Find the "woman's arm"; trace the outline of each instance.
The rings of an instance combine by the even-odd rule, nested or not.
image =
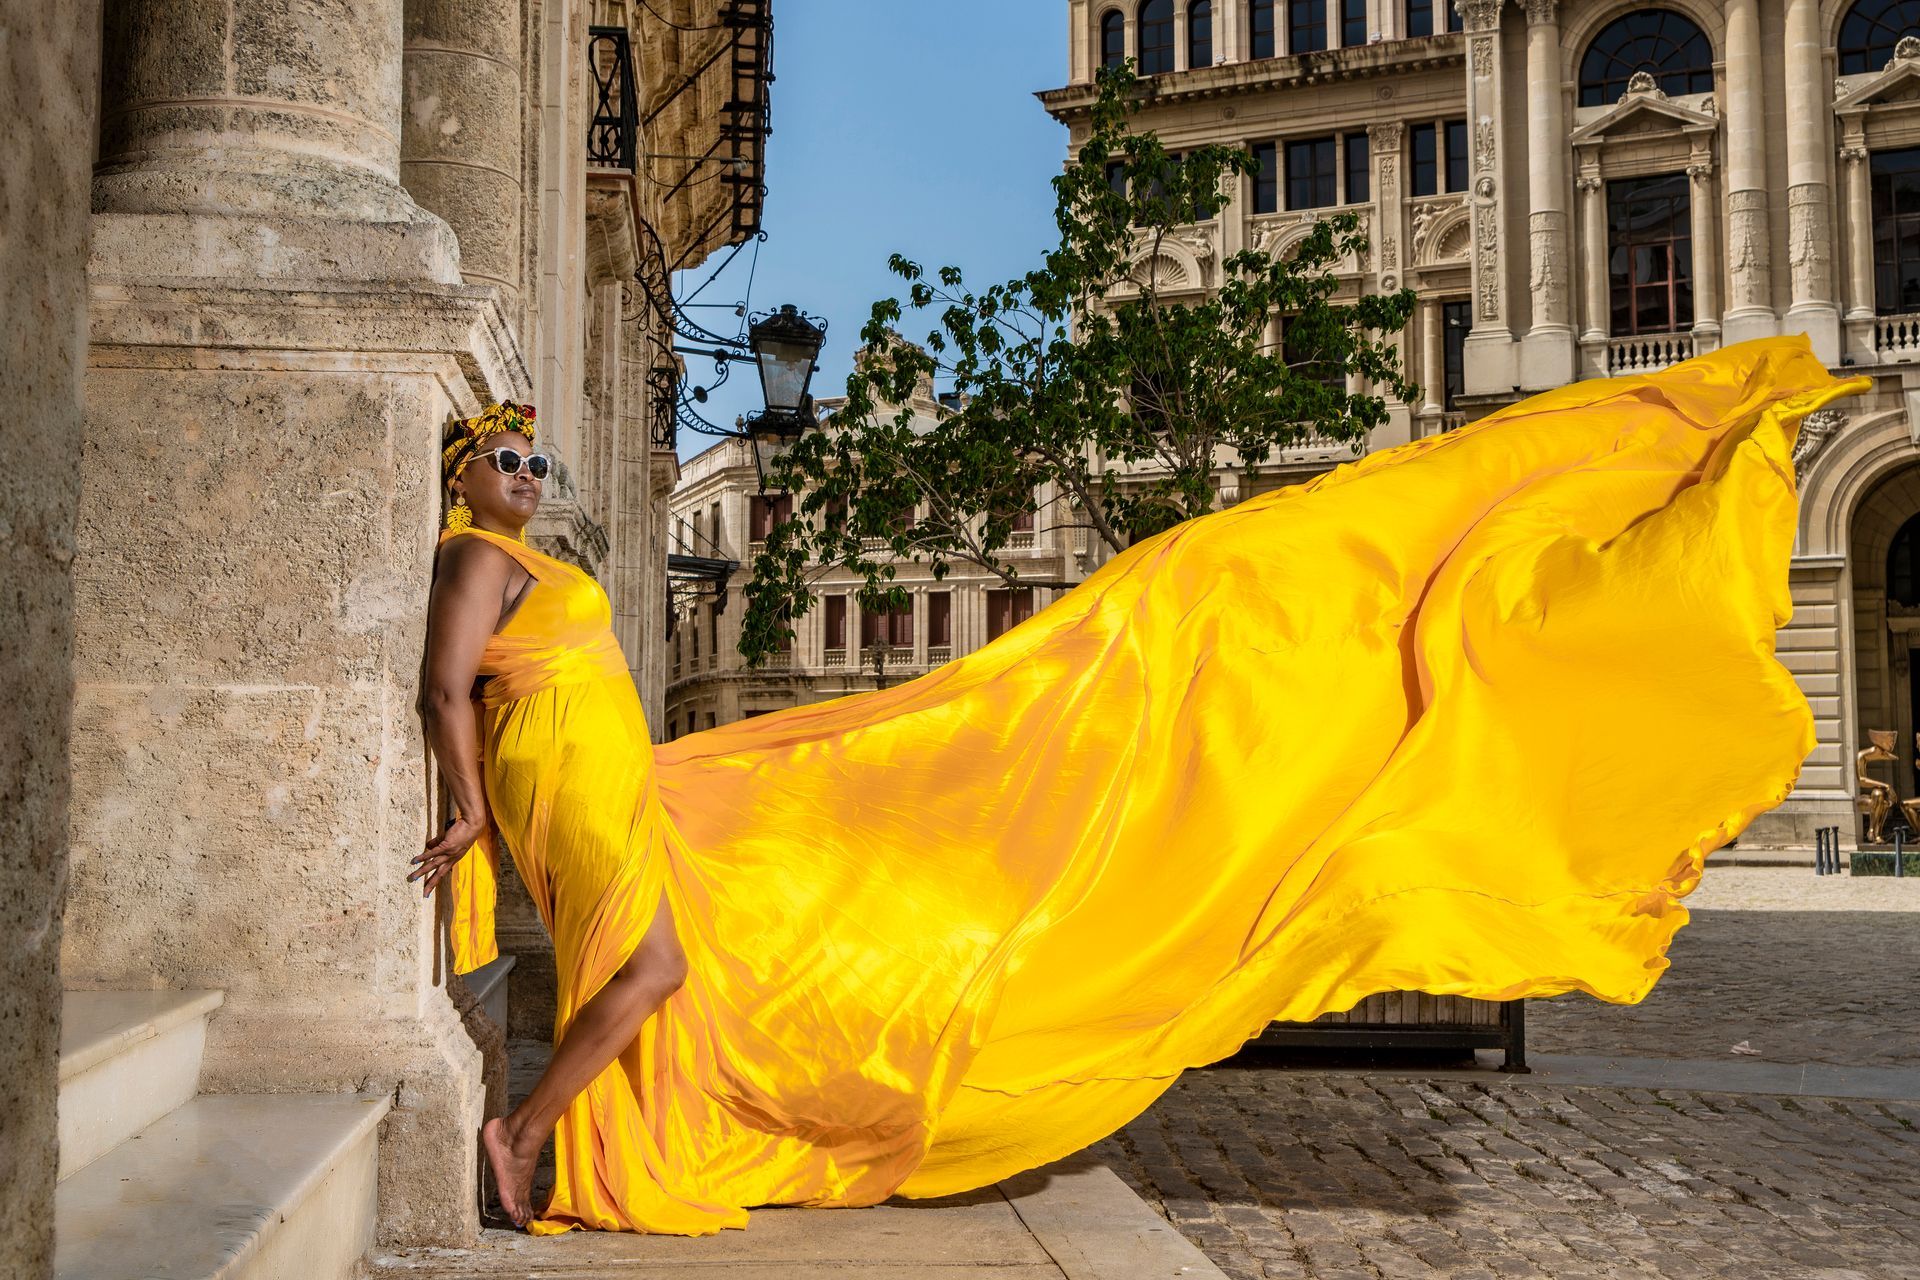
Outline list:
[[[481,771],[478,734],[472,709],[473,688],[483,650],[499,621],[506,585],[516,565],[508,554],[479,539],[457,539],[444,544],[429,603],[424,708],[426,738],[451,793],[456,812],[455,821],[416,858],[408,881],[424,877],[423,896],[429,896],[488,827],[490,820]]]

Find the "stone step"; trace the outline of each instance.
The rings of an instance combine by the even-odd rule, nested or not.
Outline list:
[[[358,1274],[372,1243],[376,1211],[377,1131],[392,1099],[383,1095],[205,1095],[193,1099],[61,1183],[55,1192],[55,1280],[342,1280]]]
[[[63,998],[59,1075],[58,1130],[60,1151],[59,1176],[62,1181],[192,1098],[197,1090],[207,1018],[224,999],[219,991],[156,991],[114,992],[70,991]]]
[[[516,963],[516,958],[510,954],[503,954],[493,961],[466,975],[466,981],[483,1009],[505,1035],[508,1024],[508,978]]]

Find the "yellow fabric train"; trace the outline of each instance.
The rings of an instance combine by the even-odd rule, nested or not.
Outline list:
[[[628,954],[666,893],[691,967],[687,983],[560,1121],[557,1193],[536,1231],[586,1227],[698,1234],[742,1224],[754,1204],[854,1205],[970,1189],[1080,1148],[1136,1116],[1184,1069],[1228,1055],[1272,1018],[1307,1019],[1391,988],[1505,999],[1582,990],[1607,1001],[1637,1002],[1657,980],[1706,855],[1787,794],[1814,741],[1807,701],[1774,655],[1797,516],[1791,449],[1802,415],[1867,383],[1832,379],[1802,338],[1748,342],[1651,375],[1577,384],[1182,525],[1132,547],[1033,618],[977,652],[888,690],[799,707],[650,747],[633,687],[610,654],[606,597],[586,574],[501,538],[541,584],[487,650],[486,776],[499,828],[555,939],[561,987],[557,1032]],[[492,866],[469,856],[454,888],[458,967],[491,955]]]

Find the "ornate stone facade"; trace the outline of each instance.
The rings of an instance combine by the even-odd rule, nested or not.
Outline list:
[[[1608,0],[1459,0],[1459,30],[1412,38],[1403,0],[1368,0],[1365,44],[1340,48],[1340,22],[1325,27],[1330,49],[1291,54],[1287,5],[1278,6],[1277,57],[1250,59],[1244,2],[1214,4],[1213,65],[1152,77],[1153,94],[1138,118],[1173,148],[1364,134],[1370,140],[1370,190],[1345,204],[1370,218],[1377,252],[1342,284],[1347,291],[1415,288],[1421,305],[1401,347],[1422,393],[1415,405],[1390,404],[1392,424],[1374,437],[1376,447],[1431,433],[1527,394],[1580,378],[1650,370],[1730,341],[1802,331],[1832,368],[1871,376],[1873,390],[1807,426],[1799,452],[1803,526],[1792,578],[1796,615],[1780,637],[1782,659],[1798,674],[1815,712],[1820,740],[1790,801],[1754,824],[1752,839],[1809,843],[1818,824],[1855,831],[1849,762],[1869,727],[1898,730],[1900,794],[1915,794],[1913,699],[1907,654],[1912,631],[1886,558],[1904,556],[1919,507],[1920,307],[1877,296],[1892,275],[1875,240],[1876,158],[1920,147],[1920,32],[1843,67],[1841,27],[1855,0],[1663,0],[1657,5],[1700,32],[1698,65],[1620,65],[1613,90],[1588,93],[1584,60],[1628,8]],[[1686,318],[1665,328],[1620,327],[1622,298],[1608,264],[1620,250],[1611,206],[1632,183],[1664,178],[1691,265]],[[1069,82],[1041,99],[1080,138],[1099,54],[1100,19],[1134,0],[1069,0]],[[1312,210],[1255,215],[1245,188],[1217,228],[1227,254]],[[1441,155],[1415,155],[1410,133],[1438,123]],[[1448,165],[1446,121],[1466,152]],[[1176,32],[1186,31],[1187,5],[1176,2]]]

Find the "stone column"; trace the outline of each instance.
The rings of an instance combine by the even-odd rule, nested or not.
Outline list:
[[[1779,319],[1774,306],[1770,265],[1772,249],[1766,173],[1767,134],[1764,113],[1762,48],[1760,34],[1760,0],[1726,0],[1726,127],[1724,139],[1729,295],[1723,322],[1725,342],[1731,343],[1779,333]]]
[[[1785,0],[1785,100],[1794,106],[1787,114],[1785,144],[1788,175],[1788,262],[1791,274],[1791,302],[1783,328],[1788,332],[1804,331],[1811,337],[1815,351],[1827,364],[1837,364],[1839,356],[1839,312],[1833,296],[1833,231],[1829,212],[1831,156],[1828,149],[1826,120],[1831,104],[1831,85],[1825,62],[1819,0]]]
[[[1602,376],[1606,371],[1606,346],[1610,331],[1610,303],[1608,270],[1608,229],[1605,184],[1596,167],[1588,166],[1578,180],[1582,245],[1583,295],[1580,374],[1584,377]]]
[[[1370,36],[1377,32],[1384,42],[1405,38],[1405,0],[1373,0],[1369,31]]]
[[[1088,0],[1071,0],[1069,7],[1069,27],[1068,44],[1070,64],[1070,84],[1090,84],[1099,62],[1097,45],[1098,33],[1094,29]]]
[[[67,759],[71,713],[73,529],[80,485],[89,184],[98,62],[99,4],[85,0],[74,5],[17,7],[7,15],[7,74],[0,78],[0,111],[9,122],[0,145],[10,199],[0,199],[0,300],[9,319],[5,356],[0,357],[0,396],[10,408],[0,420],[0,447],[14,463],[0,472],[0,507],[7,529],[6,607],[0,610],[0,1116],[0,1272],[26,1280],[54,1275],[54,1218],[50,1204],[57,1171],[58,1054],[61,1024],[61,901],[68,860],[69,794]]]
[[[1874,350],[1874,196],[1864,132],[1855,132],[1862,124],[1862,116],[1847,120],[1847,139],[1839,151],[1839,158],[1847,167],[1847,348],[1856,365],[1869,365],[1878,359]]]
[[[1419,309],[1420,324],[1422,404],[1418,413],[1422,419],[1437,419],[1444,411],[1444,331],[1442,303],[1438,299],[1426,298],[1421,301]],[[1438,430],[1437,423],[1429,421],[1419,433],[1423,435],[1435,434]]]
[[[1190,8],[1188,0],[1175,0],[1174,27],[1174,65],[1176,72],[1184,72],[1190,69],[1189,23]]]
[[[1215,65],[1246,61],[1246,16],[1244,0],[1215,0]]]
[[[1528,185],[1530,277],[1532,289],[1532,318],[1520,350],[1521,386],[1532,390],[1561,386],[1574,379],[1574,335],[1568,312],[1571,277],[1566,204],[1566,132],[1560,72],[1559,0],[1526,0],[1527,28]]]
[[[1715,197],[1714,171],[1710,151],[1697,149],[1686,171],[1689,177],[1690,232],[1694,294],[1694,320],[1691,328],[1697,354],[1717,349],[1721,337],[1721,310],[1720,275],[1722,257],[1720,249],[1719,202]]]
[[[1466,341],[1465,390],[1470,394],[1506,393],[1520,382],[1501,248],[1504,219],[1499,134],[1501,115],[1500,19],[1503,0],[1459,0],[1467,46],[1467,114],[1470,143],[1471,272],[1474,322]]]
[[[517,5],[495,0],[406,0],[400,179],[418,204],[445,219],[458,237],[461,276],[468,283],[498,286],[510,312],[517,307],[521,284],[522,139],[521,44]]]
[[[402,0],[308,0],[295,8],[211,0],[110,0],[104,23],[104,131],[95,179],[85,466],[75,537],[72,862],[62,961],[76,986],[220,988],[227,1002],[211,1023],[200,1088],[207,1092],[383,1092],[396,1098],[381,1136],[379,1234],[387,1242],[462,1244],[475,1236],[474,1138],[483,1103],[480,1055],[449,999],[435,907],[404,882],[408,860],[435,826],[435,793],[418,719],[420,663],[439,509],[438,441],[448,419],[494,398],[531,398],[526,371],[496,289],[463,285],[454,235],[401,188]]]

